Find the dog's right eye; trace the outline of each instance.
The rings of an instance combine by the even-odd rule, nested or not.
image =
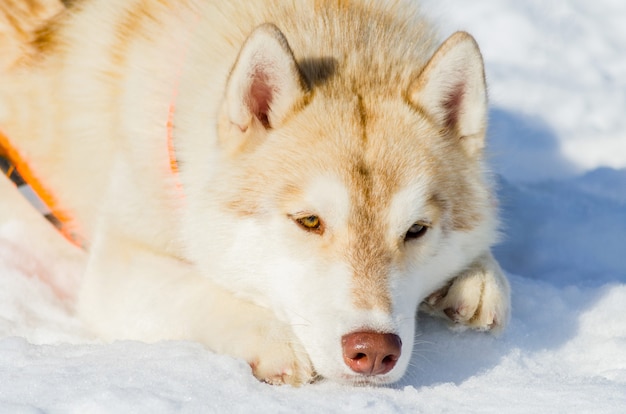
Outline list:
[[[307,231],[312,232],[319,234],[323,234],[323,224],[321,220],[318,216],[314,215],[305,216],[296,218],[293,219],[302,229]]]

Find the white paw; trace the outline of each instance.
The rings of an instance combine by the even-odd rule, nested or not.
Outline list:
[[[277,322],[269,329],[262,329],[258,338],[250,340],[249,344],[253,347],[251,356],[247,359],[256,378],[264,382],[274,385],[288,384],[294,386],[299,386],[310,382],[314,379],[315,374],[307,353],[288,327]]]
[[[500,332],[508,322],[510,310],[510,288],[507,280],[499,266],[490,254],[483,255],[467,269],[453,279],[443,288],[431,294],[422,302],[420,309],[432,315],[442,317],[452,322],[455,329],[464,329],[469,328],[484,331]]]

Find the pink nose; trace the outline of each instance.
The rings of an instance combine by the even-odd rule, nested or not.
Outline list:
[[[370,376],[377,375],[386,374],[394,367],[401,354],[401,348],[402,342],[398,335],[388,333],[366,332],[355,332],[342,337],[343,358],[347,366],[354,372]]]

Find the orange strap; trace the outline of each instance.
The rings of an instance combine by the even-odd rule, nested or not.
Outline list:
[[[170,102],[167,121],[167,146],[169,158],[169,163],[170,169],[177,179],[176,186],[182,196],[183,196],[181,183],[178,180],[179,165],[178,165],[174,143],[174,118],[180,82],[180,81],[191,43],[188,38],[183,47],[177,51],[177,59],[179,63],[176,68],[175,78]],[[192,29],[189,33],[191,37],[201,19],[195,14],[191,25]]]
[[[71,219],[67,212],[60,208],[56,199],[39,178],[30,166],[23,155],[15,148],[11,144],[7,136],[0,131],[0,155],[8,160],[10,164],[9,169],[6,174],[10,178],[15,169],[22,178],[32,189],[50,210],[53,217],[52,221],[66,238],[73,243],[79,246],[83,246],[83,244],[78,236],[69,230],[69,226]]]
[[[170,169],[174,174],[178,174],[178,164],[176,158],[175,150],[173,140],[173,132],[174,126],[173,121],[175,110],[175,103],[176,93],[175,91],[169,109],[167,124],[167,146],[169,158]]]

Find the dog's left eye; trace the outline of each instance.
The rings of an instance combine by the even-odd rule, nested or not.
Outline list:
[[[418,222],[418,223],[413,224],[408,230],[405,235],[404,240],[406,241],[420,238],[426,234],[428,230],[428,226],[424,224]]]

